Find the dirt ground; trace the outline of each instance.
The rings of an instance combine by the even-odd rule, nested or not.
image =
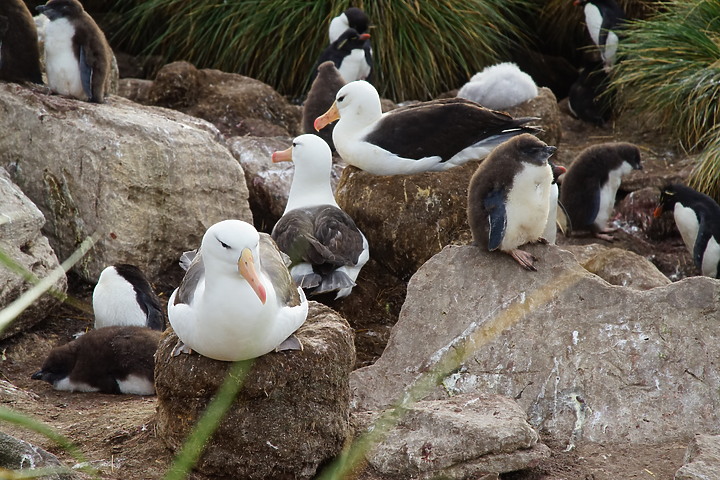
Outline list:
[[[3,379],[28,393],[9,394],[0,389],[0,400],[8,407],[31,416],[47,424],[77,444],[89,462],[97,469],[102,479],[143,480],[162,478],[173,457],[156,434],[153,422],[156,405],[155,397],[146,397],[84,393],[76,394],[54,391],[47,383],[31,380],[30,375],[38,369],[51,346],[70,340],[73,334],[91,327],[91,319],[69,307],[63,307],[31,331],[0,343],[0,370]],[[585,444],[572,451],[565,451],[565,445],[549,438],[542,439],[552,450],[551,458],[528,470],[504,475],[505,480],[559,480],[670,479],[681,465],[688,438],[676,443],[657,445],[619,445]],[[650,152],[655,159],[655,169],[672,168],[673,154],[650,127],[639,124],[633,119],[625,119],[633,128],[591,127],[564,115],[564,137],[558,153],[561,163],[568,162],[584,145],[617,139],[655,145]],[[3,424],[3,431],[38,445],[55,454],[71,466],[77,462],[43,436],[9,424]],[[91,287],[71,280],[70,294],[88,303],[91,295]],[[675,242],[663,247],[667,252],[681,256],[685,254],[682,244]],[[160,286],[165,299],[172,286]],[[649,252],[660,248],[644,240]],[[388,331],[387,325],[382,325],[383,331]]]

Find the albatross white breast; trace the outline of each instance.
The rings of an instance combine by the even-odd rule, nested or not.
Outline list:
[[[274,350],[296,331],[307,319],[308,303],[302,290],[296,287],[290,276],[283,256],[269,235],[258,232],[251,224],[238,220],[225,220],[212,226],[207,230],[179,288],[174,291],[168,303],[168,316],[173,329],[185,346],[205,356],[218,360],[235,361],[258,357]]]
[[[419,103],[382,114],[379,94],[372,85],[362,80],[347,83],[338,91],[334,103],[327,112],[316,119],[314,124],[317,131],[334,121],[339,120],[333,131],[333,139],[336,149],[345,162],[371,173],[381,175],[405,174],[445,170],[472,160],[482,159],[499,144],[520,133],[537,133],[539,129],[523,125],[536,118],[528,117],[515,119],[507,114],[487,109],[474,102],[459,98],[443,99]]]
[[[272,234],[280,249],[288,255],[292,261],[290,272],[296,283],[313,294],[337,291],[336,299],[349,295],[360,271],[369,258],[368,242],[351,217],[338,206],[331,188],[330,178],[332,161],[330,149],[326,142],[316,135],[306,134],[295,138],[291,147],[284,151],[273,153],[272,162],[293,161],[295,170],[286,208],[283,215],[273,229]]]

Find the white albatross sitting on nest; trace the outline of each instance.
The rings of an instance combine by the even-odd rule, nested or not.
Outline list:
[[[441,99],[423,102],[394,110],[383,114],[377,90],[367,82],[359,80],[344,85],[336,94],[335,101],[328,111],[315,120],[314,125],[317,131],[335,120],[339,120],[333,131],[333,141],[338,152],[345,162],[373,174],[381,175],[408,174],[429,171],[442,171],[467,162],[484,158],[498,145],[516,135],[523,133],[537,133],[539,128],[522,126],[536,117],[513,118],[508,114],[487,109],[474,102],[459,98]]]
[[[272,162],[291,161],[296,166],[286,208],[282,216],[273,228],[272,237],[291,260],[290,274],[298,285],[307,289],[311,295],[337,291],[336,300],[349,295],[360,271],[369,258],[368,242],[351,217],[339,207],[332,191],[330,179],[332,164],[331,151],[326,142],[316,135],[306,134],[294,139],[292,147],[272,155]]]
[[[168,319],[184,347],[175,349],[175,355],[190,348],[205,356],[218,360],[237,361],[258,357],[274,350],[300,349],[299,341],[292,335],[307,319],[308,305],[304,292],[294,284],[287,268],[284,257],[268,234],[259,233],[251,224],[238,220],[226,220],[215,224],[208,229],[197,252],[189,252],[184,255],[184,260],[192,259],[181,285],[173,292],[168,304]]]

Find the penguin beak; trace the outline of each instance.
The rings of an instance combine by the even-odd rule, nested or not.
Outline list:
[[[36,372],[31,376],[32,381],[33,380],[43,380],[43,371],[41,370]]]
[[[337,102],[334,102],[327,112],[320,116],[315,119],[314,124],[315,131],[319,131],[326,126],[331,123],[339,119],[340,117],[339,111],[337,107]]]
[[[259,276],[254,266],[254,260],[250,249],[246,248],[242,252],[240,257],[238,260],[238,271],[249,284],[260,300],[263,305],[266,301],[266,291],[260,280]]]
[[[655,209],[653,213],[654,218],[659,218],[662,214],[663,212],[662,205],[658,205]]]
[[[292,162],[292,146],[285,150],[273,152],[272,157],[272,162],[275,163],[290,161]]]
[[[371,37],[369,33],[364,33],[359,35],[359,39],[365,41],[365,40],[369,40]]]

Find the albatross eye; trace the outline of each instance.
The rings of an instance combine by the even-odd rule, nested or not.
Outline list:
[[[342,102],[345,98],[345,95],[341,96],[338,98],[337,99],[338,102]]]
[[[218,240],[222,247],[229,250],[230,249],[231,249],[230,245],[227,244],[218,239]]]

